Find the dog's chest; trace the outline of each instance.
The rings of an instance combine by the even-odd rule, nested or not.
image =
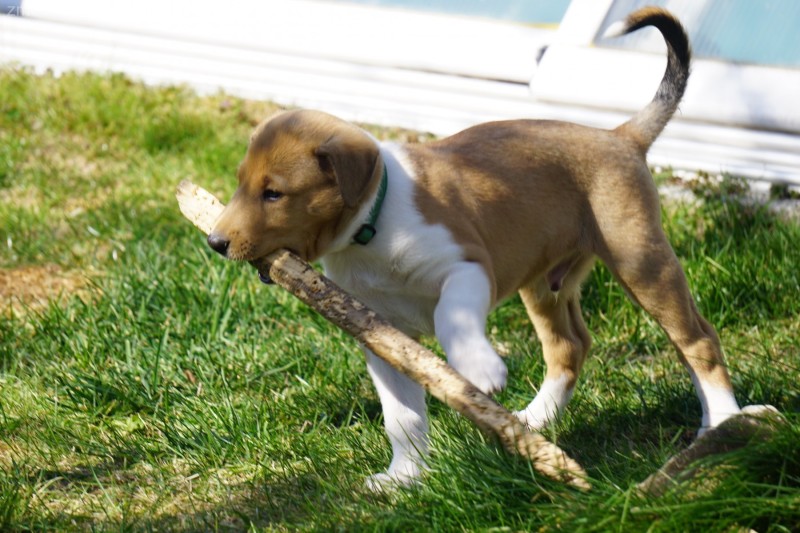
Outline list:
[[[322,258],[327,275],[343,288],[355,296],[407,334],[414,336],[434,334],[433,314],[444,282],[456,263],[463,261],[463,250],[454,240],[451,231],[440,224],[429,224],[418,210],[416,203],[416,178],[413,167],[407,159],[403,148],[385,144],[382,154],[389,173],[388,189],[377,226],[377,236],[366,246],[352,245]]]
[[[371,250],[352,248],[346,252],[327,256],[323,260],[326,274],[344,289],[355,296],[407,334],[414,336],[434,334],[433,315],[444,281],[455,263],[461,260],[461,251],[444,228],[427,226],[421,233],[400,235],[382,235],[385,241]]]
[[[403,276],[386,275],[371,268],[343,273],[334,270],[326,269],[333,280],[390,322],[396,327],[410,335],[430,334],[433,330],[433,311],[438,300],[438,292],[431,287],[418,287],[403,281]]]
[[[422,279],[405,269],[379,264],[369,261],[339,261],[326,258],[323,262],[328,276],[335,282],[407,334],[416,336],[433,333],[433,312],[438,301],[440,283],[435,279]]]

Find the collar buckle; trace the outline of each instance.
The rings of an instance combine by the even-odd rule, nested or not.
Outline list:
[[[353,237],[353,243],[361,245],[365,245],[369,243],[375,235],[376,235],[377,231],[373,225],[369,224],[363,224],[356,233]]]
[[[384,163],[383,172],[376,199],[370,211],[366,223],[362,224],[351,240],[353,244],[366,245],[374,238],[377,233],[375,226],[383,204],[388,186],[388,176],[386,167]]]

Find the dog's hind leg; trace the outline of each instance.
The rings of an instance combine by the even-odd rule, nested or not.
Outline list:
[[[700,431],[716,426],[726,419],[740,412],[725,363],[719,339],[714,329],[700,314],[691,295],[684,272],[665,236],[658,220],[627,219],[632,222],[617,224],[614,232],[604,232],[603,248],[598,254],[629,293],[661,326],[677,349],[680,358],[690,374],[702,406],[702,425]]]
[[[557,295],[544,292],[534,286],[523,287],[519,292],[542,345],[544,358],[547,368],[544,381],[534,400],[524,409],[514,414],[531,429],[538,430],[556,419],[571,398],[578,376],[591,344],[591,338],[581,315],[578,279]]]

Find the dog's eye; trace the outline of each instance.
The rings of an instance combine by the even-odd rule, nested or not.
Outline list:
[[[279,199],[283,196],[283,193],[270,189],[266,189],[262,194],[262,199],[267,202],[273,202]]]

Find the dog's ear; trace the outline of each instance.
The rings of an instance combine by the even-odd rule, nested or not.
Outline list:
[[[355,129],[339,131],[314,151],[321,170],[332,177],[339,186],[343,200],[346,206],[351,208],[359,205],[369,185],[382,170],[380,154],[377,145],[370,137],[360,130]]]

